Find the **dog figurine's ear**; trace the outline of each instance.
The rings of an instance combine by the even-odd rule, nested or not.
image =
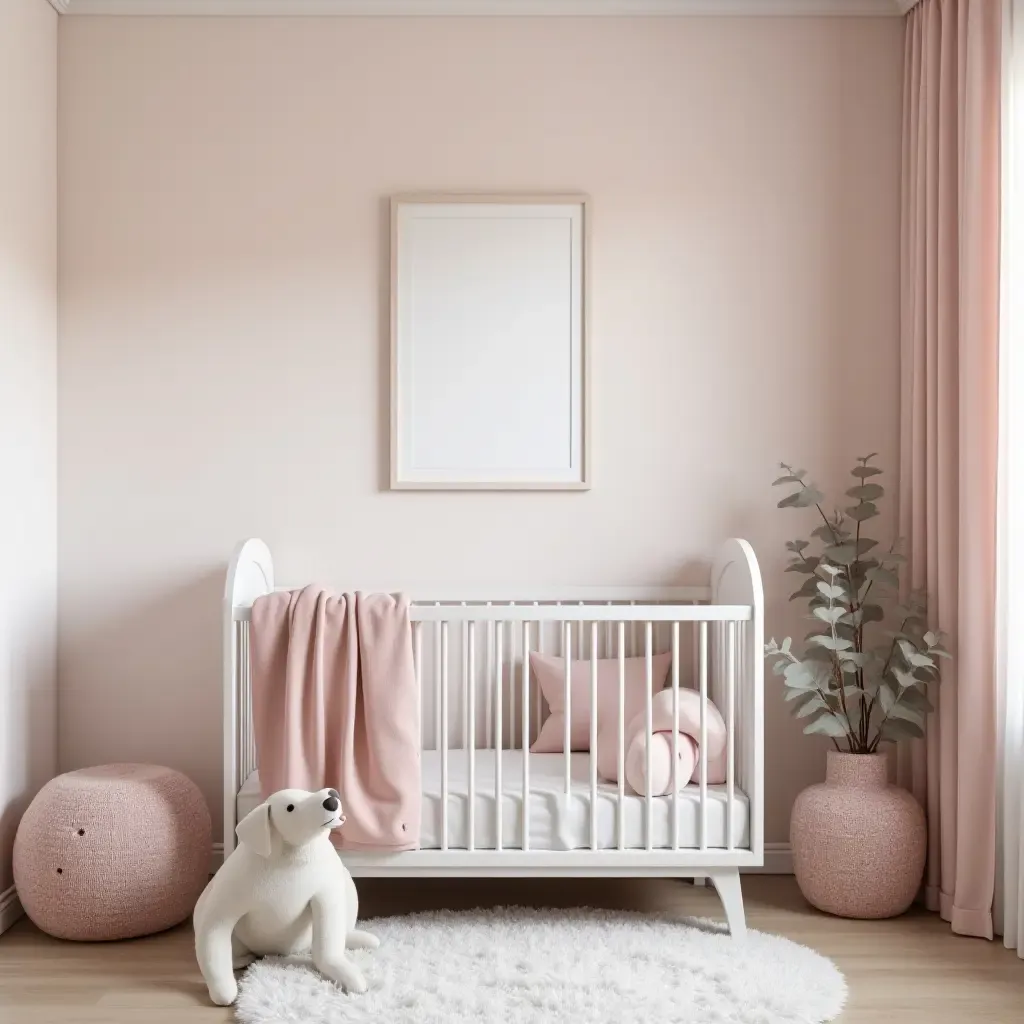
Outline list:
[[[272,851],[270,809],[269,803],[262,803],[246,815],[238,824],[235,831],[240,842],[247,845],[262,857],[269,857]]]

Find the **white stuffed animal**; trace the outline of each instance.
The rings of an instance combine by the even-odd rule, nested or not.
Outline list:
[[[324,976],[354,993],[366,992],[367,984],[358,967],[346,958],[346,949],[377,948],[379,939],[355,928],[359,903],[354,882],[330,841],[329,832],[344,823],[339,794],[331,788],[312,793],[302,790],[283,790],[275,793],[238,823],[236,830],[239,843],[199,897],[193,916],[197,959],[214,1004],[230,1005],[238,995],[234,972],[264,954],[286,955],[311,952],[314,965]]]

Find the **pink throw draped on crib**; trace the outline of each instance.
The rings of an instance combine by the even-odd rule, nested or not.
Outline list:
[[[341,849],[409,850],[419,845],[421,802],[419,703],[407,600],[386,595],[338,594],[313,585],[299,591],[271,593],[253,602],[250,627],[251,683],[254,731],[263,797],[283,788],[338,789],[347,823],[331,837]]]

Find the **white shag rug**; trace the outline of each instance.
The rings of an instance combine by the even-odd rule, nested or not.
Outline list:
[[[371,920],[360,925],[382,939],[378,951],[349,954],[360,964],[370,987],[365,995],[349,996],[300,959],[267,958],[250,966],[241,980],[235,1015],[241,1024],[455,1024],[459,1022],[609,1024],[695,1022],[721,1024],[822,1024],[838,1015],[846,999],[846,981],[831,960],[785,938],[749,931],[745,944],[735,943],[719,923],[601,910],[543,910],[504,908],[466,912],[437,912]]]

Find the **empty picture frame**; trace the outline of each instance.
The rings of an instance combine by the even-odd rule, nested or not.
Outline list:
[[[483,196],[468,194],[393,197],[391,211],[391,489],[583,490],[590,487],[587,301],[588,203],[581,195]]]

